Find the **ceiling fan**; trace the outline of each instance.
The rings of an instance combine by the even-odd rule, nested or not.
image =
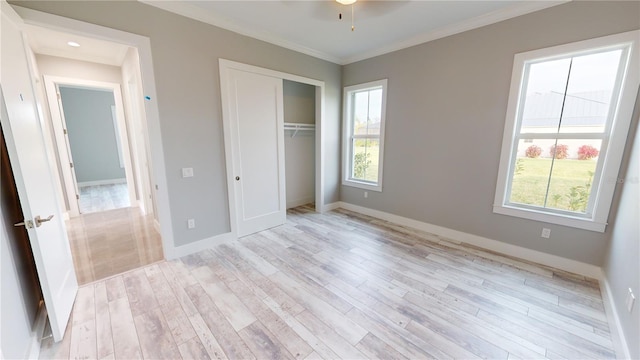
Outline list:
[[[406,0],[380,1],[352,0],[334,0],[338,5],[351,7],[351,30],[355,31],[354,17],[356,2],[358,2],[358,10],[367,17],[372,17],[383,16],[392,12],[396,9],[410,2]],[[339,14],[339,19],[342,20],[342,11]]]
[[[344,5],[351,5],[351,31],[353,31],[355,30],[354,19],[354,8],[353,4],[355,4],[357,0],[336,0],[337,3]],[[341,21],[342,17],[342,13],[339,13],[339,18]]]

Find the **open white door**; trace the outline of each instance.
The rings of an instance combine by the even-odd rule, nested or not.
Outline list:
[[[46,151],[42,123],[38,116],[34,93],[22,36],[20,29],[21,19],[6,2],[1,1],[1,30],[0,101],[2,106],[0,119],[14,173],[17,188],[33,253],[45,303],[55,341],[62,340],[75,298],[78,287],[67,235],[63,221],[61,207],[58,200]]]
[[[282,79],[234,69],[227,69],[225,94],[228,119],[231,132],[233,165],[234,173],[228,174],[235,185],[235,205],[238,236],[243,236],[283,224],[286,220],[283,123],[283,98]]]

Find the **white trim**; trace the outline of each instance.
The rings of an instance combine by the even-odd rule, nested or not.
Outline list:
[[[175,247],[174,240],[166,172],[157,98],[155,78],[150,41],[148,37],[109,28],[22,7],[11,5],[22,18],[26,24],[69,33],[123,44],[137,48],[139,53],[141,80],[143,88],[142,96],[148,97],[144,103],[147,120],[153,173],[153,180],[157,194],[157,203],[158,217],[161,227],[161,235],[165,256],[170,257]]]
[[[374,81],[343,87],[343,124],[342,139],[343,137],[341,157],[343,166],[342,185],[354,187],[373,191],[382,192],[383,180],[383,169],[386,110],[387,89],[388,79],[382,79]],[[351,145],[352,129],[352,122],[351,115],[353,106],[350,95],[355,92],[377,89],[382,88],[380,131],[378,139],[379,143],[378,162],[378,178],[376,183],[373,183],[350,178],[352,163]]]
[[[107,185],[118,184],[127,183],[127,179],[125,178],[119,178],[117,179],[98,180],[94,181],[78,182],[78,186],[79,188],[89,186],[94,186]]]
[[[321,212],[325,212],[332,211],[338,209],[342,207],[343,202],[337,201],[339,202],[335,202],[328,204],[325,205]]]
[[[629,344],[626,339],[621,323],[615,303],[613,294],[605,273],[602,269],[599,278],[600,289],[606,314],[608,320],[610,333],[616,354],[616,358],[621,359],[631,359]]]
[[[385,212],[343,202],[339,202],[339,207],[348,210],[391,222],[400,225],[410,227],[450,239],[459,241],[503,254],[529,261],[563,270],[596,279],[600,278],[601,268],[597,266],[526,248],[479,236],[431,224]]]
[[[592,231],[604,232],[606,227],[616,185],[616,178],[620,167],[640,81],[640,69],[635,65],[639,62],[640,30],[626,32],[515,54],[514,59],[506,114],[493,209],[494,213],[567,226]],[[597,190],[590,197],[587,214],[575,216],[552,210],[546,211],[542,208],[531,209],[527,207],[509,203],[507,198],[509,190],[514,157],[517,151],[517,133],[522,110],[523,88],[527,82],[525,70],[529,64],[539,61],[548,61],[556,58],[615,48],[627,49],[622,53],[625,70],[616,81],[620,81],[620,97],[611,104],[611,117],[607,122],[608,129],[604,134],[608,144],[603,146],[596,171],[592,188]]]
[[[349,57],[343,58],[340,64],[344,65],[371,58],[404,49],[460,33],[479,28],[506,20],[516,17],[562,4],[572,0],[561,0],[559,1],[535,1],[518,4],[470,19],[418,35],[411,38],[370,51],[365,52]]]
[[[184,2],[174,1],[138,0],[143,3],[180,15],[196,20],[249,37],[260,40],[288,49],[320,59],[339,64],[343,64],[340,58],[281,38],[266,32],[249,30],[244,27],[240,26],[236,23],[214,13],[205,11],[201,8]]]
[[[228,243],[237,240],[236,236],[230,232],[229,232],[204,239],[187,244],[175,247],[172,252],[171,257],[165,255],[166,259],[169,260],[175,259],[204,250],[211,249],[216,246],[224,243]]]
[[[71,168],[63,165],[73,162],[70,151],[66,149],[72,145],[67,141],[68,137],[63,133],[67,127],[61,99],[57,97],[59,93],[59,85],[69,86],[92,90],[107,90],[112,93],[115,104],[115,113],[114,126],[117,122],[117,127],[114,128],[116,139],[119,145],[119,158],[124,161],[124,167],[130,204],[136,203],[134,175],[132,160],[129,146],[128,135],[124,111],[124,104],[122,96],[121,85],[117,83],[97,81],[75,78],[44,75],[44,82],[49,105],[50,116],[58,146],[58,152],[67,191],[67,199],[71,207],[70,211],[73,216],[79,215],[78,200],[72,195],[77,194],[79,184],[74,172]],[[71,189],[75,192],[70,193]]]
[[[380,48],[347,57],[339,57],[286,40],[265,31],[257,31],[249,30],[223,17],[211,12],[205,12],[199,7],[184,2],[172,1],[138,0],[143,3],[177,14],[260,40],[298,52],[341,65],[344,65],[403,49],[495,23],[565,3],[571,0],[526,2],[522,4],[518,4],[470,19],[418,35],[409,39],[390,44]]]

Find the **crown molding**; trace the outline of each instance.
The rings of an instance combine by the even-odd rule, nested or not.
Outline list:
[[[303,45],[286,40],[267,32],[248,30],[236,24],[221,16],[205,11],[198,7],[185,2],[175,1],[139,0],[139,2],[215,26],[301,53],[341,65],[345,65],[407,48],[495,23],[572,1],[573,0],[548,0],[534,1],[518,4],[447,26],[426,33],[420,34],[411,38],[353,56],[349,57],[339,57],[307,47]]]
[[[341,65],[344,65],[364,60],[389,53],[460,33],[496,23],[516,17],[566,3],[573,0],[558,0],[554,1],[541,1],[529,2],[522,4],[518,4],[460,22],[425,33],[415,36],[407,40],[402,41],[380,48],[354,56],[342,59]]]
[[[170,12],[196,20],[246,36],[311,56],[317,58],[338,64],[342,64],[341,58],[286,40],[267,32],[253,31],[246,29],[236,24],[221,16],[209,12],[205,12],[200,8],[184,2],[176,1],[138,0],[139,2]]]

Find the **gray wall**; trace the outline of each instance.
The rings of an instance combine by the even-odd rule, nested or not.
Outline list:
[[[627,341],[632,359],[640,359],[640,300],[640,210],[640,131],[636,131],[633,148],[629,157],[628,167],[626,173],[616,217],[612,227],[613,231],[606,254],[605,264],[603,268],[613,296],[613,300]],[[627,311],[625,302],[629,288],[633,289],[636,300],[633,310],[631,314]],[[637,123],[640,116],[640,95],[637,99],[634,119]],[[634,138],[630,135],[629,142]]]
[[[371,192],[366,200],[362,190],[342,185],[341,199],[347,202],[535,250],[595,265],[601,266],[611,228],[605,233],[585,231],[492,213],[513,60],[516,53],[632,30],[640,28],[640,2],[590,2],[569,3],[349,65],[343,67],[343,85],[347,86],[388,77],[388,85],[383,193]],[[550,239],[544,239],[539,236],[543,226],[552,230]]]
[[[222,58],[325,81],[326,85],[326,116],[324,144],[327,148],[325,174],[325,203],[339,201],[339,176],[341,67],[337,65],[161,10],[138,2],[128,1],[18,1],[10,3],[42,11],[150,37],[156,84],[170,206],[176,246],[183,245],[230,231],[222,125],[218,60]],[[181,167],[193,167],[196,177],[185,179],[181,178]],[[193,217],[198,225],[196,229],[187,230],[185,221]]]
[[[111,106],[115,104],[113,93],[109,91],[105,91],[65,87],[60,86],[60,91],[71,149],[77,183],[113,180],[125,180],[125,170],[120,165],[120,152],[116,139],[118,135],[113,120]]]

